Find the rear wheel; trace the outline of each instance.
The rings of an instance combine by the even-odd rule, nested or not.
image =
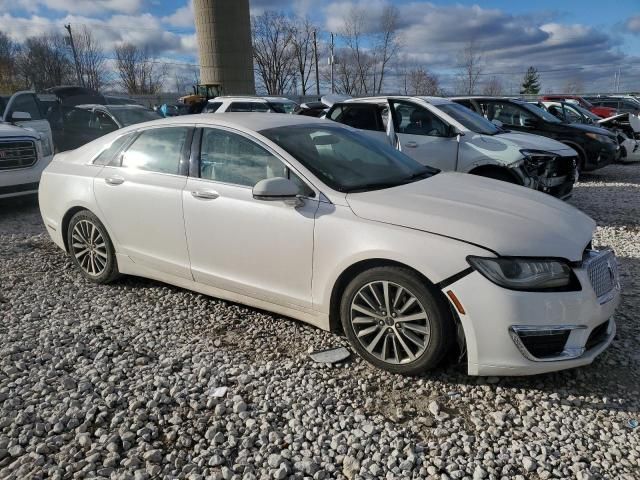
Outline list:
[[[95,215],[86,210],[76,213],[70,220],[67,232],[67,237],[69,252],[73,261],[87,279],[97,283],[109,283],[119,276],[113,245],[105,227]]]
[[[417,274],[407,269],[398,267],[377,267],[359,274],[349,284],[342,295],[340,313],[343,328],[353,348],[366,360],[376,366],[394,373],[413,375],[435,367],[447,351],[453,339],[453,321],[446,305]]]

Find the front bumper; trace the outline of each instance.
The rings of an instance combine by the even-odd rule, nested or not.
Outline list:
[[[460,301],[465,312],[459,316],[465,334],[469,375],[531,375],[561,370],[590,364],[613,340],[616,330],[613,314],[620,301],[620,286],[614,287],[607,295],[598,297],[592,287],[587,268],[583,266],[573,269],[582,287],[582,291],[562,292],[526,292],[507,290],[492,283],[479,273],[475,271],[442,290],[446,294],[450,289]],[[565,327],[570,331],[559,354],[538,358],[517,341],[513,328],[538,330],[544,333],[553,332]]]
[[[574,185],[578,177],[576,166],[577,158],[572,156],[571,157],[557,156],[541,165],[536,172],[528,171],[523,167],[520,167],[520,175],[523,179],[523,185],[562,199],[567,199],[571,196]]]
[[[52,155],[39,159],[33,166],[26,168],[22,168],[0,171],[0,198],[6,198],[24,195],[34,194],[38,192],[38,185],[43,171],[52,159]]]

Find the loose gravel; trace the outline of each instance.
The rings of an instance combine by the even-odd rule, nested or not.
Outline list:
[[[640,328],[637,322],[640,296],[640,165],[616,165],[583,177],[571,202],[599,221],[595,244],[612,246],[619,255],[624,293],[618,316],[618,335],[611,347],[588,367],[548,375],[520,378],[470,378],[451,360],[438,370],[418,378],[404,378],[373,369],[353,355],[346,363],[331,366],[311,361],[309,351],[347,344],[341,338],[288,319],[143,279],[125,278],[110,286],[96,286],[84,280],[44,233],[35,202],[3,202],[0,211],[0,478],[221,479],[391,479],[410,478],[457,479],[640,478],[640,428],[629,428],[628,421],[640,418]]]

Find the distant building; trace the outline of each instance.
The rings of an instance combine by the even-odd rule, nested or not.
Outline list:
[[[218,86],[221,94],[255,94],[250,18],[249,7],[249,0],[194,0],[194,11],[196,32],[199,50],[200,78],[201,84]]]

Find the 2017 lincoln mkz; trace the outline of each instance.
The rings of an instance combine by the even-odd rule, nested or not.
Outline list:
[[[53,241],[67,252],[85,278],[104,284],[123,274],[142,276],[302,320],[321,328],[345,334],[355,350],[370,363],[393,372],[413,375],[435,366],[457,341],[466,355],[470,375],[520,375],[540,373],[588,364],[609,345],[615,334],[613,315],[620,297],[615,255],[610,250],[592,250],[593,220],[575,208],[546,194],[496,180],[458,173],[443,173],[422,165],[385,144],[334,122],[297,115],[237,114],[184,116],[135,125],[109,134],[78,149],[57,155],[42,175],[39,197],[43,220]]]

